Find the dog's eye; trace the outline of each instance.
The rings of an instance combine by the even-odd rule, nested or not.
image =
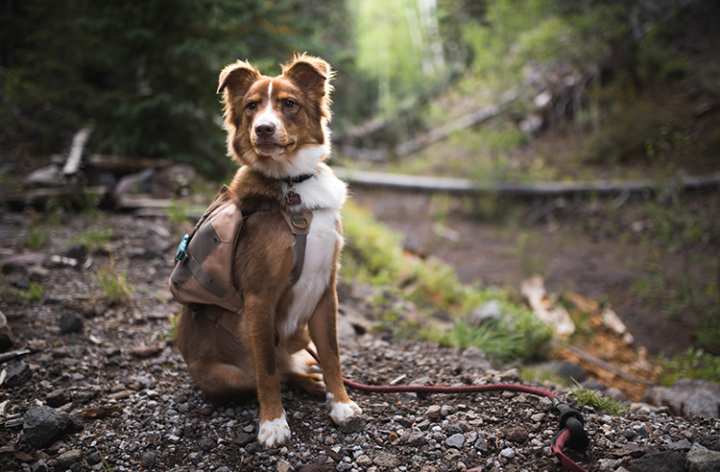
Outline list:
[[[252,111],[257,109],[258,103],[259,102],[250,102],[246,104],[245,109],[248,110]]]
[[[292,99],[287,98],[282,100],[283,107],[290,109],[295,108],[297,105],[297,103]]]

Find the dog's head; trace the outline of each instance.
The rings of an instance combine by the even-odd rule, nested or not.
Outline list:
[[[265,76],[247,62],[238,61],[225,67],[220,74],[218,91],[223,93],[224,113],[229,155],[238,162],[249,165],[266,175],[277,178],[312,173],[318,162],[327,158],[330,150],[330,138],[327,124],[330,119],[331,68],[325,60],[300,53],[282,67],[282,73],[274,77]]]

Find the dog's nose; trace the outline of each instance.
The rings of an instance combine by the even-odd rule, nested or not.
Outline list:
[[[272,136],[275,131],[275,125],[271,124],[261,124],[263,125],[258,125],[255,127],[255,131],[258,137],[268,137]]]

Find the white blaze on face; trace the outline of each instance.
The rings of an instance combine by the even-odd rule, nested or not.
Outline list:
[[[262,125],[269,125],[273,126],[277,131],[282,125],[272,105],[272,90],[273,88],[271,79],[268,88],[268,98],[267,103],[263,110],[257,115],[254,121],[253,127],[255,128]]]

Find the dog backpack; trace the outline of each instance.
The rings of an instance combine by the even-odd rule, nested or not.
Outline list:
[[[184,235],[176,251],[175,266],[171,274],[169,283],[171,292],[176,300],[184,305],[199,304],[215,305],[234,312],[241,312],[243,305],[243,296],[235,268],[235,262],[244,219],[256,212],[263,211],[279,210],[284,218],[295,238],[293,249],[293,267],[291,275],[291,284],[296,283],[302,272],[307,236],[312,218],[312,212],[308,210],[300,212],[288,212],[276,202],[268,200],[257,202],[253,205],[241,208],[225,186],[197,222],[192,232]]]

